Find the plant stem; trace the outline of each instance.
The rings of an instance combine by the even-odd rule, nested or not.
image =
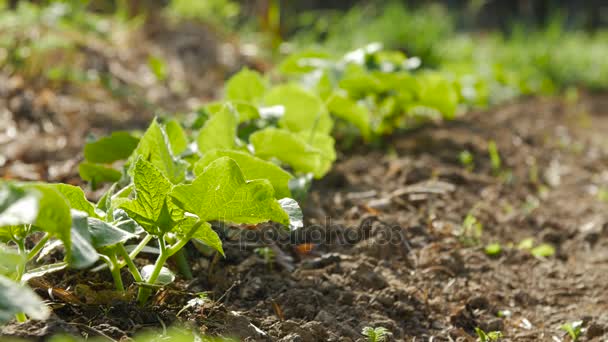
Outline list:
[[[50,238],[50,234],[49,233],[45,233],[43,237],[41,239],[27,255],[27,261],[31,261],[43,248]]]
[[[129,260],[131,260],[135,259],[140,252],[144,249],[151,240],[153,238],[152,235],[147,234],[144,238],[129,255]],[[127,261],[123,261],[119,263],[119,267],[121,268],[128,264],[125,262]]]
[[[153,271],[149,278],[144,281],[148,284],[154,285],[165,263],[170,256],[167,248],[165,243],[164,236],[160,236],[158,239],[159,242],[160,254],[158,258],[155,263]],[[140,287],[138,293],[138,300],[139,304],[143,306],[146,303],[152,292],[152,289],[147,287]]]
[[[136,266],[133,262],[125,248],[123,244],[118,244],[117,247],[117,251],[119,255],[123,257],[126,264],[135,281],[138,282],[143,282],[143,278],[142,278],[140,273]]]
[[[179,271],[185,279],[190,280],[193,278],[189,263],[188,264],[187,256],[184,249],[180,249],[173,255],[173,259],[178,267]]]
[[[119,264],[116,255],[115,251],[110,251],[112,252],[108,255],[108,259],[105,261],[108,261],[110,270],[117,290],[123,292],[125,291],[123,283],[121,276]]]
[[[17,270],[16,278],[15,280],[20,283],[24,273],[25,273],[25,263],[18,265]],[[14,241],[16,242],[20,254],[25,256],[27,253],[25,249],[25,245],[24,240],[18,240]],[[27,320],[27,316],[23,313],[17,313],[15,316],[17,321],[21,323],[26,322]]]
[[[25,313],[19,313],[14,316],[16,316],[16,320],[20,323],[23,323],[27,321],[27,315],[26,317]]]

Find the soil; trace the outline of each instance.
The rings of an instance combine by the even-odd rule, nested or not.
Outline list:
[[[381,148],[358,147],[341,155],[330,175],[316,182],[305,204],[306,227],[290,234],[270,225],[234,234],[235,228],[218,227],[225,240],[226,259],[208,255],[188,245],[194,280],[182,280],[158,293],[150,307],[142,308],[112,293],[109,272],[64,272],[37,280],[31,284],[54,308],[53,318],[46,322],[11,323],[0,330],[0,336],[19,336],[41,341],[58,332],[120,340],[146,329],[178,324],[190,326],[204,333],[234,337],[248,341],[364,341],[361,331],[366,326],[387,328],[395,341],[475,341],[475,327],[488,331],[502,331],[505,340],[522,341],[570,340],[560,325],[582,319],[584,327],[580,341],[602,341],[608,338],[608,196],[608,96],[584,94],[576,101],[553,98],[532,98],[485,111],[470,113],[454,121],[389,136]],[[537,257],[517,245],[526,238],[555,246],[555,256]],[[484,226],[480,237],[462,235],[463,219],[470,213]],[[501,157],[501,169],[492,168],[488,152],[488,141],[495,141]],[[488,257],[483,248],[491,242],[501,243],[501,255]],[[473,167],[463,167],[458,155],[466,149],[473,155]],[[267,246],[275,257],[269,263],[254,249]]]

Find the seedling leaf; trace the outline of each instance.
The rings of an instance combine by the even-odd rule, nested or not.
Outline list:
[[[40,298],[30,289],[17,283],[16,283],[5,277],[0,275],[0,324],[13,318],[15,314],[24,313],[33,319],[44,320],[48,318],[50,314],[50,310],[46,307]]]
[[[197,140],[198,150],[204,153],[214,149],[234,149],[236,145],[235,143],[236,139],[238,119],[230,104],[226,104],[221,110],[209,118],[200,131]]]
[[[176,159],[172,153],[168,137],[158,123],[156,119],[154,119],[142,138],[132,156],[131,162],[134,163],[139,156],[144,160],[156,167],[168,180],[175,184],[179,183],[184,180],[187,165],[184,161]]]
[[[268,180],[254,180],[247,183],[237,163],[228,157],[222,157],[211,163],[190,185],[176,185],[170,195],[175,203],[182,209],[196,215],[203,221],[210,221],[214,220],[237,223],[255,224],[271,220],[285,225],[289,225],[289,219],[274,197],[274,189]]]
[[[230,100],[245,101],[245,102],[254,103],[262,97],[266,91],[266,86],[263,77],[258,72],[252,71],[247,68],[244,68],[227,81],[225,87],[226,98]]]
[[[109,136],[103,137],[94,142],[87,143],[84,148],[84,155],[86,162],[106,164],[119,160],[127,159],[138,145],[139,139],[128,132],[118,131],[113,133]]]
[[[201,174],[207,166],[215,160],[222,157],[228,157],[234,160],[238,165],[247,181],[257,179],[268,179],[274,187],[276,197],[279,198],[292,196],[288,186],[289,181],[293,176],[278,166],[245,152],[232,150],[214,150],[205,154],[194,166],[194,173],[197,175]]]
[[[267,106],[283,105],[286,111],[279,121],[279,126],[293,132],[308,131],[313,131],[325,134],[329,134],[333,126],[333,122],[322,100],[314,94],[296,85],[281,85],[270,90],[266,95],[264,101]]]

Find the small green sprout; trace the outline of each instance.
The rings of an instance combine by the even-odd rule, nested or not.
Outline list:
[[[501,317],[501,318],[505,317],[509,317],[512,316],[512,312],[509,310],[499,310],[497,313],[497,317]]]
[[[460,238],[463,243],[469,245],[475,245],[479,244],[481,236],[483,231],[483,227],[482,223],[477,220],[477,219],[473,214],[469,213],[465,218],[462,225],[462,229],[460,234]]]
[[[499,341],[503,336],[503,334],[499,331],[492,331],[487,333],[485,332],[481,329],[477,327],[476,326],[475,331],[477,333],[478,337],[477,341],[482,342],[486,342]]]
[[[275,259],[275,253],[271,248],[267,247],[262,247],[254,249],[254,252],[260,256],[264,261],[265,265],[266,264],[270,269],[274,263]]]
[[[488,244],[485,248],[485,253],[489,256],[497,256],[501,254],[502,250],[501,245],[498,243],[490,243],[492,244]]]
[[[464,150],[460,152],[459,157],[460,162],[468,171],[472,171],[474,168],[474,160],[473,156],[471,152],[467,150]]]
[[[368,342],[382,342],[387,341],[389,337],[391,334],[389,330],[383,327],[371,328],[373,327],[364,327],[362,331],[362,334],[367,337]]]
[[[597,196],[598,200],[604,202],[608,202],[608,188],[604,187],[600,187],[597,192]]]
[[[531,250],[534,246],[534,238],[529,237],[531,238],[526,238],[520,241],[520,242],[517,246],[518,249],[523,250]]]
[[[488,142],[488,151],[491,163],[492,171],[496,174],[500,173],[501,167],[502,167],[502,163],[500,155],[496,144],[495,141],[492,140]]]
[[[555,253],[555,249],[552,245],[544,243],[537,246],[531,249],[530,251],[533,256],[541,258],[552,257]]]
[[[577,341],[580,336],[582,332],[582,329],[583,321],[578,320],[580,321],[576,321],[563,324],[560,328],[562,330],[568,333],[569,336],[571,337],[572,341]]]

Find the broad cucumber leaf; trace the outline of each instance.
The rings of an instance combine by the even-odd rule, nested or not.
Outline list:
[[[114,225],[95,218],[88,218],[88,229],[90,233],[92,245],[96,248],[112,246],[119,243],[123,243],[138,236],[115,226]]]
[[[212,229],[211,225],[207,222],[203,222],[196,230],[193,235],[192,238],[197,240],[214,249],[224,256],[225,256],[222,245],[222,242],[217,233]]]
[[[266,91],[266,84],[261,74],[255,71],[249,70],[248,68],[244,68],[232,77],[226,82],[225,89],[226,99],[234,101],[242,101],[250,103],[254,103],[262,97]]]
[[[327,101],[327,105],[330,112],[335,116],[350,122],[360,130],[362,136],[367,140],[369,139],[371,131],[370,126],[370,120],[369,111],[364,107],[358,104],[358,103],[344,95],[339,93],[333,93]]]
[[[289,197],[291,196],[288,184],[289,180],[294,177],[277,165],[254,156],[246,152],[231,150],[214,150],[205,154],[194,166],[194,171],[195,175],[201,174],[207,166],[217,159],[224,157],[228,157],[234,160],[238,165],[247,181],[257,179],[268,179],[273,186],[277,198]]]
[[[333,122],[322,100],[316,95],[294,84],[282,85],[273,88],[265,95],[264,102],[267,106],[273,106],[280,105],[284,106],[285,112],[279,121],[279,125],[284,128],[294,132],[314,130],[326,134],[330,133],[333,126]]]
[[[441,112],[444,118],[449,119],[454,118],[458,104],[459,96],[456,88],[447,80],[440,75],[428,73],[423,77],[417,78],[419,85],[419,90],[418,94],[419,100],[419,104],[423,106],[433,108]]]
[[[101,164],[97,164],[88,162],[83,162],[79,164],[79,174],[82,179],[95,185],[100,183],[107,182],[116,182],[121,179],[122,176],[121,172],[111,167],[106,166]]]
[[[335,151],[333,151],[333,139],[328,136],[320,134],[312,134],[313,141],[319,145],[324,143],[329,144],[322,150],[309,143],[311,136],[310,132],[303,132],[299,134],[295,134],[286,130],[273,128],[267,128],[256,132],[250,136],[250,143],[253,145],[256,155],[264,159],[276,158],[292,167],[296,172],[305,173],[313,173],[316,178],[320,178],[328,171],[335,156]],[[328,153],[331,148],[332,153]]]
[[[33,189],[24,189],[8,182],[2,182],[0,185],[0,241],[6,241],[11,240],[13,236],[24,238],[22,226],[35,223],[38,213],[41,194]]]
[[[219,112],[209,118],[199,132],[197,139],[197,144],[200,152],[204,153],[214,149],[234,149],[236,146],[236,140],[238,120],[237,116],[230,104],[225,104]]]
[[[68,266],[68,262],[59,262],[57,263],[49,264],[38,267],[27,271],[22,277],[22,282],[27,282],[31,279],[44,276],[44,275],[60,271],[64,269]]]
[[[24,190],[32,189],[38,191],[41,195],[39,202],[39,209],[34,226],[43,231],[47,232],[56,237],[60,238],[63,242],[69,257],[71,249],[71,234],[72,220],[69,203],[66,197],[51,184],[39,183],[23,183],[20,185]]]
[[[328,65],[330,56],[329,54],[321,51],[308,50],[291,54],[286,58],[283,61],[279,66],[279,71],[282,73],[287,75],[308,73],[320,68],[324,68]]]
[[[188,145],[188,140],[186,134],[183,129],[180,123],[176,119],[171,119],[165,123],[165,129],[171,148],[172,153],[176,156],[181,154],[187,149]]]
[[[293,230],[303,227],[303,214],[298,202],[291,198],[284,198],[280,200],[279,199],[279,203],[283,209],[289,216],[290,223],[289,227]]]
[[[26,261],[25,255],[21,254],[14,248],[10,248],[6,245],[0,244],[0,275],[5,276],[12,279],[16,276],[17,268],[25,265]]]
[[[24,313],[32,319],[40,320],[44,320],[48,318],[50,314],[50,311],[34,291],[25,286],[16,283],[5,277],[0,275],[0,323],[4,323],[14,318],[14,315],[20,313]]]
[[[135,151],[131,156],[131,163],[134,163],[139,156],[153,165],[169,180],[174,184],[178,184],[184,180],[187,163],[174,157],[168,137],[162,128],[158,123],[155,118],[141,139]]]
[[[81,211],[76,210],[72,210],[71,245],[71,252],[68,261],[72,267],[79,269],[88,267],[94,264],[99,258],[97,252],[92,245],[91,235],[88,229],[87,214]]]
[[[94,142],[87,143],[84,148],[84,157],[88,162],[106,164],[119,160],[123,160],[128,158],[136,147],[139,141],[139,139],[128,132],[118,131],[113,133],[109,136],[103,137]]]
[[[209,103],[204,106],[205,110],[211,114],[210,117],[222,111],[226,105],[231,105],[236,113],[238,114],[238,122],[241,123],[260,118],[261,114],[257,107],[249,103],[236,101],[232,101],[228,102],[215,102]]]
[[[164,232],[172,229],[171,212],[174,208],[169,209],[167,202],[167,196],[172,188],[171,182],[152,164],[142,158],[138,158],[133,169],[133,179],[135,186],[135,199],[131,200],[124,198],[115,198],[119,208],[123,209],[127,214],[144,228],[149,233],[153,235],[160,235]]]
[[[244,175],[235,161],[227,157],[222,157],[211,163],[191,184],[175,186],[170,195],[176,205],[186,211],[194,214],[204,221],[210,221],[215,220],[236,223],[255,224],[268,221],[274,221],[285,225],[289,225],[289,218],[274,198],[274,189],[267,179],[246,182]]]
[[[86,213],[92,217],[100,217],[97,213],[93,204],[89,202],[86,198],[83,190],[79,187],[67,184],[59,183],[50,184],[50,185],[65,196],[71,208],[77,210],[82,211]]]
[[[311,132],[303,131],[296,134],[301,140],[305,141],[309,144],[320,151],[321,157],[319,168],[317,169],[316,176],[319,178],[325,175],[331,168],[336,158],[335,144],[335,140],[329,135],[321,134],[317,132]]]

